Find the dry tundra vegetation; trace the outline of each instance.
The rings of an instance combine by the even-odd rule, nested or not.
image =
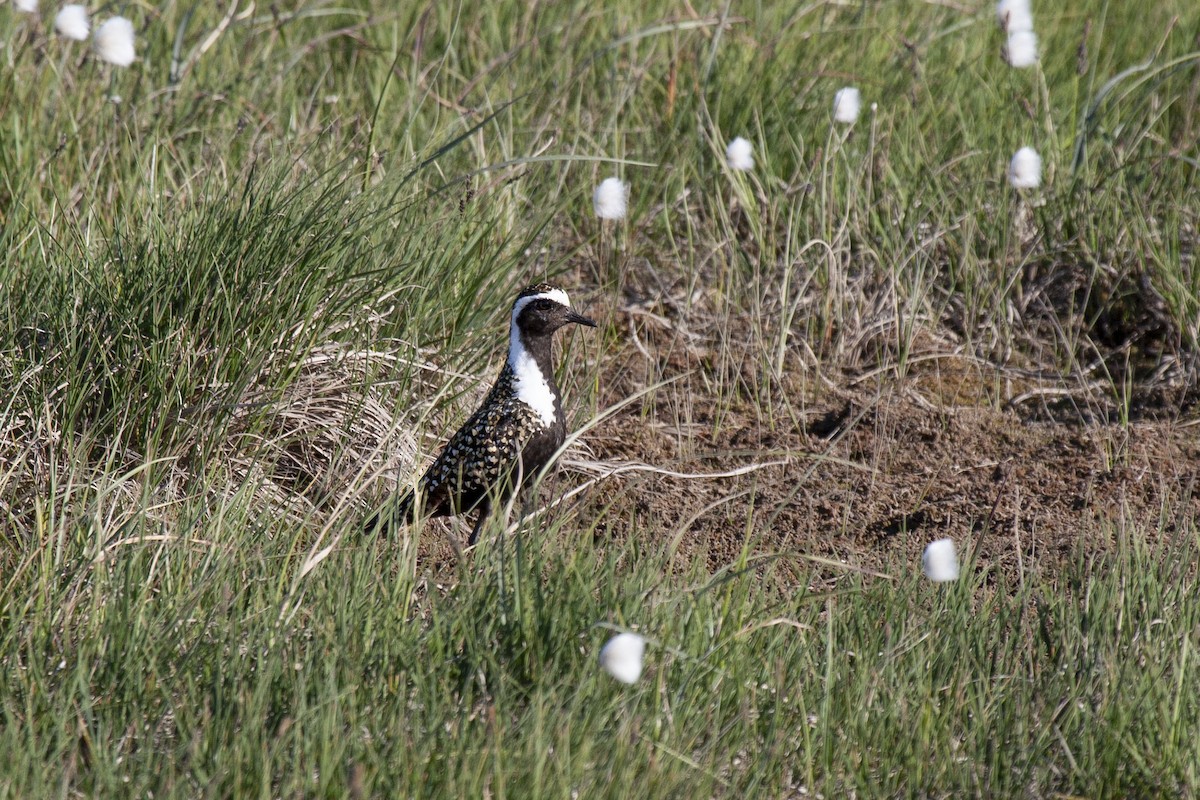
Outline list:
[[[383,0],[93,4],[55,25],[55,0],[0,6],[0,373],[7,389],[0,404],[0,795],[12,797],[1173,797],[1200,792],[1200,606],[1197,601],[1200,134],[1200,7],[1192,1],[1035,3],[1031,31],[981,0],[777,3],[390,3]],[[577,437],[526,518],[465,554],[451,545],[468,527],[439,521],[376,540],[358,530],[366,511],[413,477],[487,389],[504,355],[508,304],[523,284],[552,279],[602,327],[563,336],[560,380]],[[600,671],[596,654],[614,631],[638,631],[647,643],[643,673],[629,686]],[[921,573],[922,549],[941,537],[956,542],[962,577],[934,584]],[[627,214],[600,220],[592,190],[609,176],[628,183]],[[123,58],[119,13],[132,22],[134,61]],[[859,89],[860,113],[833,104],[841,87]],[[81,15],[91,17],[91,39],[75,41]]]

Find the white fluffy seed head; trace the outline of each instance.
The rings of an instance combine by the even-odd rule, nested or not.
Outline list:
[[[38,0],[15,0],[15,6],[18,11],[26,13],[36,13],[38,10]]]
[[[1012,158],[1009,167],[1009,181],[1014,188],[1021,189],[1037,189],[1041,184],[1042,161],[1040,156],[1034,148],[1026,146],[1019,149]]]
[[[959,565],[953,540],[948,537],[928,543],[922,558],[922,564],[924,572],[931,581],[940,583],[957,580],[959,576]]]
[[[1012,32],[1008,38],[1005,52],[1008,63],[1015,68],[1025,68],[1035,65],[1038,61],[1038,42],[1036,34],[1030,30]]]
[[[610,639],[602,648],[599,655],[600,666],[618,681],[627,684],[634,684],[642,673],[645,648],[645,639],[637,633],[619,633]]]
[[[612,220],[618,220],[626,217],[629,186],[616,177],[610,177],[601,182],[595,189],[593,195],[593,202],[595,214],[601,219]]]
[[[54,21],[54,26],[59,35],[72,40],[81,41],[86,40],[90,31],[90,23],[86,8],[79,4],[66,4],[57,14]]]
[[[833,103],[833,114],[835,121],[847,124],[854,123],[858,118],[861,108],[861,98],[860,91],[854,87],[844,87],[836,92]]]
[[[750,142],[744,138],[739,136],[734,139],[727,145],[726,154],[728,164],[732,169],[740,171],[747,171],[754,168],[753,148]]]
[[[94,43],[97,54],[104,61],[119,66],[126,67],[132,64],[136,56],[134,45],[135,39],[133,26],[129,19],[117,16],[107,20],[97,27],[94,37]]]
[[[999,0],[996,5],[997,22],[1007,33],[1011,34],[1020,31],[1032,31],[1034,27],[1030,0]]]

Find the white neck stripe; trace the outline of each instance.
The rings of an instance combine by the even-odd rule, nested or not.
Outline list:
[[[539,299],[548,299],[569,308],[569,298],[564,291],[556,289],[521,298],[514,304],[510,326],[510,343],[507,363],[514,375],[514,389],[518,399],[533,409],[546,426],[554,425],[556,417],[556,397],[546,377],[524,345],[517,322],[519,315],[528,304]]]

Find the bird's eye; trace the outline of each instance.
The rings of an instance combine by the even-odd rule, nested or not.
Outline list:
[[[541,311],[546,311],[551,309],[554,305],[553,301],[546,299],[540,299],[534,303],[535,308]]]

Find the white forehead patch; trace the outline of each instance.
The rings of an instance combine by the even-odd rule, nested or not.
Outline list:
[[[514,323],[524,308],[529,304],[540,299],[548,299],[558,303],[566,307],[570,308],[570,302],[567,293],[559,288],[518,299],[514,305],[512,312],[512,320]]]

